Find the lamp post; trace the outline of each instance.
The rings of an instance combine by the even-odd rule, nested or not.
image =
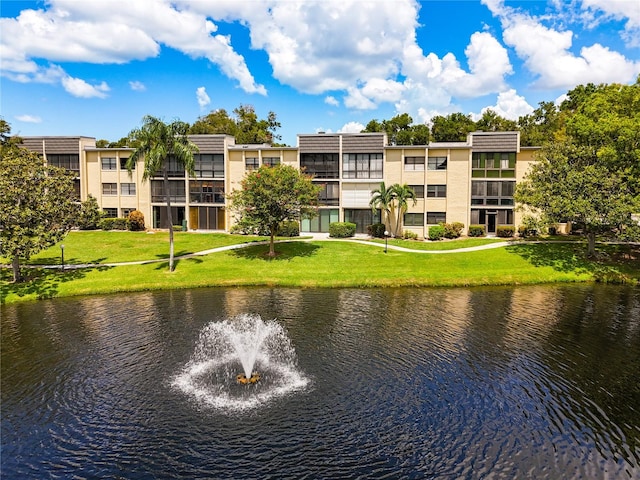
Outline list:
[[[385,240],[385,247],[384,252],[386,255],[388,248],[388,239],[389,233],[386,229],[384,232]]]
[[[62,244],[60,245],[61,251],[61,269],[64,270],[64,244]]]

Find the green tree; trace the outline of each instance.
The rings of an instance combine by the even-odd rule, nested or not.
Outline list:
[[[459,142],[466,141],[468,134],[476,129],[475,122],[471,119],[470,115],[465,115],[461,113],[453,113],[446,116],[436,116],[432,118],[432,122],[431,133],[434,141],[439,142]]]
[[[429,143],[430,135],[429,127],[424,124],[418,124],[414,125],[412,117],[408,113],[403,113],[395,116],[389,120],[384,120],[381,122],[375,119],[371,120],[362,132],[368,133],[383,132],[387,134],[388,141],[390,145],[425,145]]]
[[[394,220],[395,200],[394,186],[386,187],[385,182],[381,182],[378,188],[372,191],[372,197],[369,203],[374,213],[377,209],[381,209],[381,217],[387,231],[391,233],[394,229],[392,227],[392,221]]]
[[[177,120],[168,124],[152,116],[145,116],[142,121],[142,126],[131,131],[129,135],[138,145],[127,161],[126,166],[130,174],[140,158],[144,160],[143,182],[160,174],[163,178],[163,186],[166,203],[167,218],[168,222],[170,251],[169,258],[169,271],[174,272],[174,244],[173,223],[168,173],[168,163],[170,159],[174,159],[185,168],[186,172],[190,175],[194,175],[194,153],[198,151],[198,147],[187,138],[188,124]]]
[[[78,228],[82,230],[93,230],[97,229],[100,222],[104,215],[99,206],[96,198],[89,193],[87,199],[81,203],[77,223]]]
[[[14,282],[22,281],[20,266],[21,261],[26,261],[34,254],[53,245],[63,239],[74,223],[77,209],[73,179],[73,175],[61,168],[44,165],[44,160],[37,154],[12,144],[2,145],[0,156],[0,255],[11,260]]]
[[[394,184],[391,188],[396,205],[397,211],[396,234],[395,232],[396,237],[402,237],[403,233],[403,217],[408,209],[408,201],[412,200],[413,206],[417,203],[415,191],[406,184],[401,185],[399,184]]]
[[[238,223],[254,228],[260,231],[268,231],[270,236],[269,257],[275,257],[274,239],[282,222],[287,220],[292,221],[298,221],[303,218],[312,218],[316,216],[320,187],[312,183],[311,177],[288,165],[277,165],[272,167],[264,166],[248,173],[241,182],[242,189],[232,191],[228,196],[230,203],[230,209],[235,212]]]
[[[545,144],[539,152],[537,162],[516,189],[515,199],[522,205],[540,213],[543,219],[552,223],[567,221],[582,224],[588,240],[587,255],[595,256],[596,235],[605,232],[616,235],[635,224],[632,214],[640,212],[640,114],[640,84],[637,80],[634,85],[607,85],[579,87],[570,92],[563,111],[567,114],[565,126],[555,136],[554,140]]]
[[[550,141],[554,140],[556,135],[563,129],[565,116],[555,104],[554,102],[540,102],[538,107],[531,114],[520,117],[518,121],[518,129],[521,134],[521,146],[540,146]]]
[[[475,123],[475,129],[480,131],[491,132],[496,132],[513,131],[517,130],[517,124],[515,121],[507,119],[499,115],[493,109],[486,109],[482,114],[481,118]]]
[[[233,111],[234,117],[231,117],[225,109],[219,109],[211,112],[205,116],[199,118],[189,129],[189,133],[194,134],[225,134],[234,136],[237,144],[271,144],[280,139],[280,135],[276,134],[277,129],[281,127],[274,112],[269,112],[266,119],[259,119],[253,106],[249,105],[241,105]]]

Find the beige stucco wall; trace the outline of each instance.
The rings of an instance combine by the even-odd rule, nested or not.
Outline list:
[[[90,149],[85,151],[83,164],[87,174],[84,179],[86,187],[86,195],[83,195],[82,201],[90,194],[96,198],[101,208],[118,208],[118,215],[122,216],[122,209],[135,209],[141,211],[144,215],[147,226],[151,224],[152,219],[151,202],[151,189],[149,181],[143,182],[144,161],[140,159],[130,176],[127,170],[120,168],[120,160],[128,158],[132,154],[130,149]],[[120,187],[121,183],[136,183],[136,195],[122,195]],[[117,183],[117,195],[103,195],[102,183]],[[101,166],[103,158],[116,158],[116,170],[102,170]]]
[[[524,178],[533,164],[537,161],[536,156],[539,151],[539,148],[531,148],[523,147],[517,155],[516,160],[516,184],[520,183]],[[522,224],[522,220],[525,215],[530,214],[530,212],[520,210],[516,204],[514,215],[514,223],[517,232],[518,227]]]
[[[447,183],[447,194],[446,203],[447,223],[460,222],[464,224],[464,233],[468,230],[470,219],[470,192],[471,184],[470,180],[471,172],[471,149],[463,148],[465,149],[448,149],[448,161],[446,173]]]

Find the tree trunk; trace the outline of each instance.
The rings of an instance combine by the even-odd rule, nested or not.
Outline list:
[[[174,239],[173,224],[169,186],[168,173],[165,165],[163,169],[164,185],[167,209],[167,220],[169,224],[169,246],[170,250],[169,255],[169,268],[170,272],[174,272]]]
[[[587,257],[591,258],[595,258],[597,254],[596,253],[595,247],[596,243],[596,236],[595,232],[587,232],[588,247],[587,250]]]
[[[274,239],[276,234],[277,228],[277,224],[274,228],[273,224],[270,228],[270,243],[268,256],[271,257],[275,257],[275,244]]]
[[[12,261],[13,279],[13,283],[18,283],[22,281],[22,277],[20,273],[20,261],[18,256],[15,256]]]

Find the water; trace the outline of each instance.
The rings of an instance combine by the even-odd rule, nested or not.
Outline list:
[[[1,378],[2,478],[188,478],[590,478],[640,478],[640,290],[606,286],[457,289],[309,290],[290,289],[210,289],[103,296],[2,306]],[[216,400],[219,378],[245,370],[239,359],[221,367],[204,366],[194,381],[208,393],[201,397],[184,390],[177,380],[201,361],[212,361],[213,346],[206,341],[214,326],[246,314],[257,315],[281,328],[288,343],[295,388],[233,409]],[[251,399],[261,383],[244,387],[228,381],[229,394]],[[254,366],[267,372],[258,352]]]
[[[257,408],[277,398],[305,388],[309,382],[297,368],[295,352],[283,327],[274,321],[265,322],[259,315],[242,314],[222,321],[211,322],[202,329],[192,358],[181,372],[173,378],[172,384],[190,397],[202,406],[214,408],[223,412],[231,412]],[[255,373],[259,375],[259,381],[248,385],[238,385],[237,376],[243,374],[245,379],[250,379]],[[259,368],[256,373],[254,367]]]

